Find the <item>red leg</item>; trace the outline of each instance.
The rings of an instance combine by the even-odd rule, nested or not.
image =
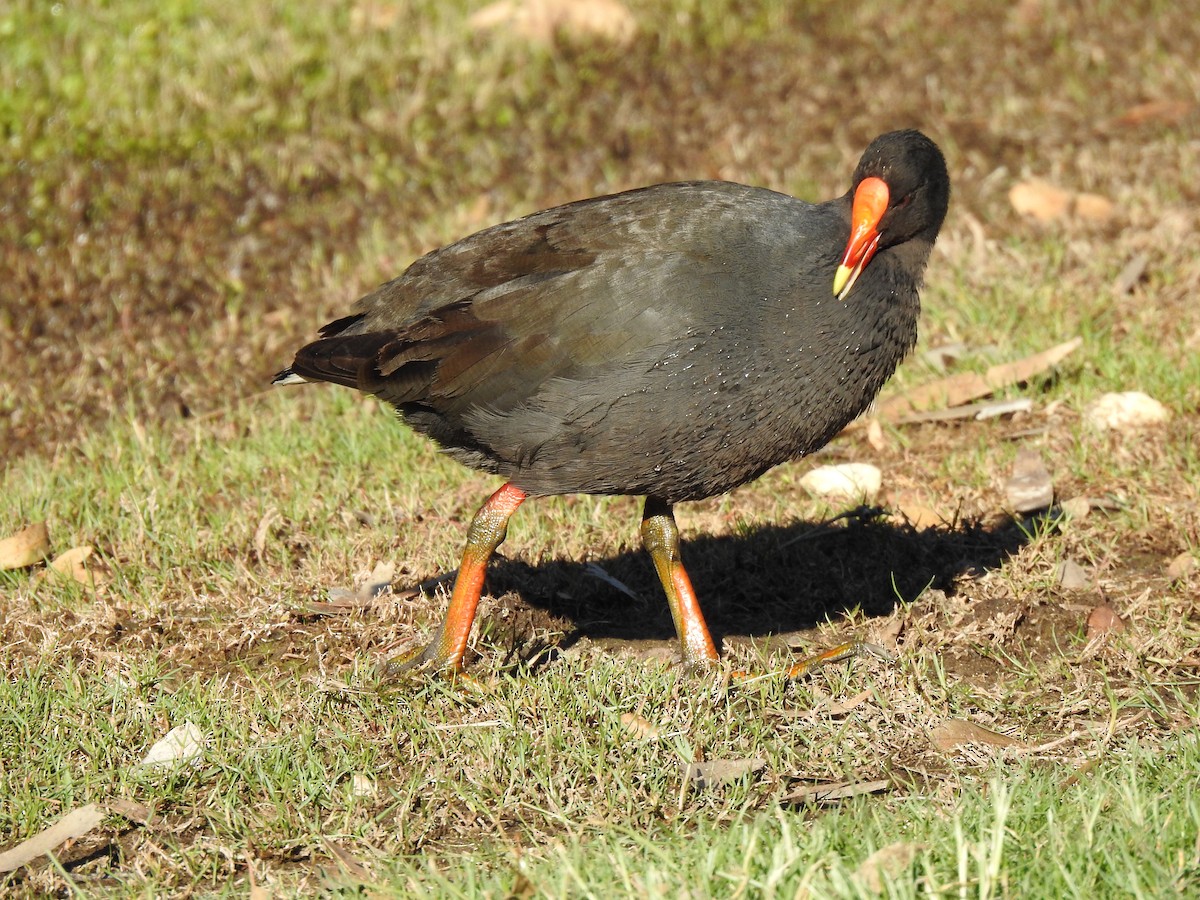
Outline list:
[[[470,525],[461,565],[458,572],[446,617],[428,646],[401,657],[388,668],[393,671],[404,671],[428,665],[433,670],[460,671],[483,586],[488,559],[505,538],[509,519],[528,495],[511,484],[505,484],[484,503]]]
[[[694,591],[680,557],[678,528],[670,505],[656,498],[647,497],[641,529],[643,542],[654,563],[665,592],[681,645],[684,659],[689,666],[706,667],[718,661],[719,657],[701,611]]]

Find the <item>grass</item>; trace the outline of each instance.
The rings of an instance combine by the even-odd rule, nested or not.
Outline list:
[[[863,862],[888,847],[885,896],[1188,896],[1200,888],[1196,651],[1200,638],[1197,574],[1170,577],[1167,563],[1200,548],[1200,330],[1196,195],[1199,26],[1175,4],[974,6],[946,0],[922,6],[656,2],[636,8],[641,35],[624,49],[567,37],[546,46],[470,32],[467,3],[225,4],[13,4],[0,18],[0,537],[44,519],[55,550],[94,545],[100,587],[54,579],[41,566],[0,575],[0,846],[11,847],[86,802],[111,809],[99,828],[0,881],[14,895],[132,896],[357,893],[386,896],[875,896]],[[887,391],[920,385],[944,374],[922,351],[948,342],[965,345],[956,369],[980,370],[1082,334],[1085,347],[1047,376],[1007,392],[1035,400],[1034,412],[1009,420],[886,428],[877,447],[850,433],[816,461],[870,461],[883,468],[888,508],[932,507],[953,524],[924,530],[826,505],[798,485],[810,461],[785,466],[731,495],[681,508],[686,560],[731,665],[765,672],[853,637],[889,650],[821,668],[791,687],[769,677],[737,687],[670,666],[672,625],[636,536],[639,506],[632,498],[561,497],[525,505],[491,571],[470,662],[478,685],[383,680],[377,665],[435,628],[446,594],[384,593],[354,611],[320,605],[388,561],[399,590],[453,570],[468,520],[494,483],[439,456],[370,401],[336,389],[266,390],[267,379],[318,326],[423,251],[480,227],[556,202],[669,178],[728,177],[817,198],[838,194],[863,144],[879,130],[918,124],[947,149],[956,194],[928,276],[921,345]],[[1006,190],[1028,174],[1112,198],[1114,219],[1033,225],[1011,212]],[[1084,516],[1019,520],[1005,512],[1004,484],[1019,448],[1039,450],[1063,499],[1105,500]],[[1170,425],[1131,435],[1092,434],[1080,415],[1100,392],[1138,388],[1172,408]],[[199,764],[155,772],[138,765],[152,743],[187,720],[207,739]],[[786,799],[802,785],[881,781],[887,790],[819,804]],[[687,763],[761,760],[751,771],[703,788],[686,777]],[[940,746],[930,736],[957,719],[1012,737]],[[1086,618],[1101,603],[1116,608],[1129,630],[1088,639]],[[1090,583],[1069,592],[1055,574],[1064,559],[1083,565]],[[1129,291],[1113,294],[1119,272],[1141,254],[1146,273]],[[1125,121],[1144,101],[1183,104],[1178,112]],[[627,587],[632,597],[594,576],[590,562]]]
[[[983,896],[1187,895],[1200,878],[1194,857],[1200,802],[1191,774],[1199,761],[1194,731],[1167,738],[1104,732],[1125,715],[1115,707],[1077,747],[1096,767],[1076,772],[1048,751],[1000,758],[969,754],[941,773],[880,754],[879,733],[913,735],[913,724],[943,712],[981,716],[981,702],[1013,720],[1013,697],[981,698],[944,683],[915,655],[896,668],[868,665],[822,672],[812,684],[782,693],[774,683],[738,693],[702,690],[676,671],[587,652],[533,676],[503,676],[483,695],[434,683],[398,694],[359,669],[343,684],[312,673],[281,690],[278,676],[251,667],[222,678],[130,666],[115,652],[104,670],[71,662],[12,667],[0,703],[0,733],[6,761],[29,760],[5,771],[6,823],[13,831],[27,830],[82,797],[134,799],[154,812],[144,835],[114,822],[119,850],[142,861],[136,878],[110,862],[102,882],[82,881],[83,889],[163,893],[184,882],[244,882],[244,865],[272,872],[293,889],[314,888],[323,881],[304,864],[334,841],[355,851],[400,844],[418,853],[374,859],[369,880],[388,894],[501,895],[521,880],[550,896],[601,895],[619,885],[636,895],[676,896],[683,876],[695,896],[792,895],[803,885],[816,896],[867,895],[856,872],[869,853],[899,841],[915,846],[915,863],[892,873],[894,896],[928,892]],[[863,798],[829,809],[777,805],[781,787],[798,778],[851,778],[881,766],[906,787],[884,798]],[[137,770],[148,740],[183,720],[194,721],[209,738],[202,765],[159,777]],[[764,754],[770,778],[738,780],[707,792],[680,789],[681,763],[695,756],[735,757]],[[823,693],[834,699],[864,688],[874,696],[853,716],[827,715],[812,705]],[[639,710],[653,718],[656,735],[633,740],[619,713]],[[368,777],[369,793],[360,797],[350,789],[355,774]],[[39,782],[18,777],[28,766],[37,767]],[[326,861],[335,885],[347,877]]]
[[[486,603],[475,672],[485,687],[381,682],[374,666],[396,646],[395,633],[419,636],[439,605],[385,597],[359,615],[327,618],[305,612],[308,602],[378,558],[404,559],[417,578],[453,567],[455,547],[483,484],[468,497],[459,472],[364,402],[334,391],[265,398],[230,410],[223,427],[190,422],[147,436],[119,421],[53,466],[30,459],[4,485],[18,521],[45,517],[63,545],[97,535],[113,581],[98,593],[71,584],[6,572],[5,693],[0,702],[5,834],[26,835],[84,801],[132,800],[153,811],[145,829],[113,815],[103,838],[77,849],[72,878],[88,890],[172,892],[182,885],[244,887],[247,872],[287,893],[341,880],[329,840],[364,862],[367,881],[386,891],[499,895],[522,881],[548,897],[603,892],[610,883],[665,896],[685,873],[697,896],[795,892],[802,883],[817,896],[862,893],[854,873],[868,854],[899,839],[918,848],[915,863],[894,874],[898,895],[936,888],[977,896],[1026,895],[1045,882],[1050,859],[1065,893],[1124,892],[1147,876],[1146,894],[1193,884],[1196,799],[1189,776],[1196,761],[1194,683],[1170,667],[1200,638],[1195,625],[1170,624],[1180,601],[1138,612],[1138,636],[1088,645],[1055,602],[1050,567],[1081,535],[1103,535],[1111,526],[1049,527],[1031,534],[1016,560],[948,597],[935,590],[881,621],[855,614],[803,636],[804,647],[901,628],[903,651],[894,663],[868,658],[825,669],[790,689],[773,678],[736,689],[665,666],[659,655],[604,640],[604,619],[628,600],[574,572],[505,571],[503,577],[536,605],[525,609],[511,592]],[[508,550],[516,558],[591,556],[658,606],[649,572],[626,572],[636,510],[626,500],[602,503],[589,513],[562,502],[535,504],[515,523]],[[138,770],[149,744],[186,719],[208,738],[202,765],[158,778]],[[1033,754],[973,747],[938,753],[928,730],[949,717],[978,722],[1047,749]],[[890,778],[893,792],[824,808],[779,804],[798,779],[857,781]],[[705,790],[689,787],[682,766],[691,760],[764,758],[764,773]],[[784,665],[780,647],[728,634],[727,649],[739,661],[762,669]],[[581,644],[569,620],[542,612],[547,592],[575,591],[576,618],[591,623]],[[1031,629],[1046,619],[1054,647],[1039,647],[1008,620],[1004,597],[1018,598]],[[1106,812],[1093,845],[1064,859],[1058,850],[1098,808]],[[368,478],[366,463],[386,453],[415,483]],[[267,492],[280,513],[260,551],[254,544]],[[1003,801],[1011,805],[1002,849],[987,843]],[[24,882],[29,890],[63,883],[47,868]],[[711,589],[721,573],[698,559],[697,582]],[[1147,847],[1122,845],[1138,816]],[[1098,766],[1076,785],[1051,790],[1088,763]],[[741,512],[748,542],[759,527],[752,505]],[[346,512],[361,508],[385,520],[368,527]],[[739,613],[718,607],[716,622],[738,625]],[[638,736],[621,714],[643,719],[650,734]],[[809,545],[838,557],[829,535]],[[325,424],[301,435],[296,416]],[[355,775],[368,779],[367,796],[354,796]],[[827,711],[859,697],[850,712]],[[440,511],[429,500],[458,497]]]

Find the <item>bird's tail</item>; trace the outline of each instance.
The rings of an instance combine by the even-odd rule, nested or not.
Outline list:
[[[293,369],[289,367],[281,371],[275,375],[271,383],[275,385],[295,384],[308,383],[308,379],[296,373]]]

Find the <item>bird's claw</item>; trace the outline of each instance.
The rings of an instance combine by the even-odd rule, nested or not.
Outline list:
[[[446,659],[436,640],[427,645],[416,647],[386,661],[381,667],[383,679],[392,680],[420,677],[445,678],[454,687],[478,694],[487,693],[489,689],[486,684],[465,671],[461,663]]]
[[[383,675],[388,678],[395,678],[416,674],[444,674],[457,675],[462,672],[462,666],[446,658],[442,652],[437,639],[426,645],[416,647],[386,661],[383,666]]]
[[[793,681],[803,677],[819,666],[848,659],[860,655],[865,647],[860,641],[855,640],[841,644],[803,659],[789,667],[782,673],[785,681]],[[766,677],[773,677],[775,673],[753,673],[735,669],[730,675],[730,681],[735,684],[743,684]]]
[[[785,674],[785,680],[790,681],[798,679],[806,675],[812,670],[822,665],[841,661],[861,655],[863,645],[859,640],[846,642],[801,660],[790,667]]]

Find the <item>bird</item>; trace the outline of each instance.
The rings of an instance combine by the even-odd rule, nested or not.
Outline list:
[[[867,145],[844,195],[816,204],[764,188],[723,181],[689,181],[654,185],[560,205],[482,230],[416,259],[402,274],[360,298],[347,315],[324,326],[272,383],[330,382],[373,395],[394,407],[402,421],[461,463],[505,480],[473,517],[445,618],[429,642],[400,658],[397,669],[460,673],[490,557],[505,538],[509,519],[526,498],[578,493],[646,497],[639,534],[662,583],[686,665],[710,669],[720,658],[681,556],[674,505],[720,495],[824,446],[867,407],[916,342],[924,271],[949,205],[950,181],[944,156],[933,140],[915,129],[884,133]]]

